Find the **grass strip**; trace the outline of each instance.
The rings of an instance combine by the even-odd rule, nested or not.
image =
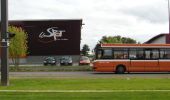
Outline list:
[[[17,93],[15,92],[24,93],[105,93],[120,92],[170,92],[170,90],[0,90],[0,92],[6,92],[7,93],[12,92],[10,93],[14,92]]]
[[[0,93],[0,96],[1,100],[169,100],[170,96],[170,92],[127,92],[123,93],[118,92],[110,93],[26,93],[19,92],[15,93]]]
[[[132,78],[127,80],[126,78],[119,79],[111,78],[105,79],[97,78],[95,79],[91,78],[77,79],[79,78],[73,79],[64,79],[46,78],[24,78],[20,79],[20,78],[18,79],[11,79],[10,82],[10,86],[6,87],[0,86],[0,90],[170,90],[169,83],[170,85],[170,79],[144,79],[140,78],[136,79],[137,78]]]

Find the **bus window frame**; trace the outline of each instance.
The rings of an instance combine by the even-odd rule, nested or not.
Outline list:
[[[113,59],[113,52],[112,48],[101,48],[97,50],[97,53],[96,58],[99,59]],[[104,56],[104,50],[111,50],[111,55],[109,56]],[[101,57],[100,58],[98,57],[99,53],[100,50],[101,52]]]
[[[145,48],[144,51],[145,56],[145,60],[159,60],[160,58],[160,49],[158,48]],[[157,58],[153,58],[153,51],[156,50],[158,51],[158,57]],[[146,52],[147,50],[150,51],[150,55],[149,53],[150,58],[146,58]]]
[[[113,59],[129,59],[129,49],[127,48],[113,48]],[[123,52],[123,53],[122,57],[124,58],[115,58],[115,51]],[[128,54],[126,56],[128,57],[125,57],[125,52]],[[117,50],[116,51],[116,49],[117,49]]]
[[[132,60],[145,60],[145,55],[144,48],[129,48],[129,59]],[[136,54],[136,58],[130,58],[130,51],[133,51],[134,52],[135,50]],[[140,59],[138,55],[141,50],[143,53],[143,58],[142,56]]]
[[[160,54],[159,59],[163,60],[170,59],[170,57],[161,57],[161,51],[164,51],[164,55],[162,56],[165,56],[167,50],[168,51],[170,52],[170,48],[161,48],[159,51],[159,56]],[[170,54],[170,53],[169,52],[169,54]]]

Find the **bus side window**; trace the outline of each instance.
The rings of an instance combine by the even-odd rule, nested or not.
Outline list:
[[[165,59],[166,58],[165,51],[164,49],[160,49],[160,59]]]
[[[123,53],[121,51],[115,50],[114,53],[114,59],[122,59],[123,57]]]
[[[114,49],[114,59],[128,59],[128,49]]]
[[[97,59],[101,59],[102,55],[102,50],[99,50],[97,54]]]
[[[137,59],[135,60],[140,59],[144,59],[144,53],[143,49],[130,49],[129,52],[129,59],[135,59],[133,60]]]
[[[142,50],[138,50],[137,55],[137,59],[144,59],[144,51]]]
[[[165,52],[164,56],[165,56],[166,59],[170,59],[170,49],[166,49]]]
[[[145,59],[151,59],[151,50],[149,49],[150,50],[145,50]]]
[[[112,59],[112,49],[104,49],[102,55],[102,57],[100,58],[107,59]]]
[[[130,49],[129,52],[129,59],[136,59],[137,57],[136,49]]]
[[[160,49],[160,59],[170,59],[170,49]]]
[[[140,59],[138,60],[143,59],[144,59],[144,53],[143,49],[130,49],[129,52],[129,59],[135,59],[133,60],[137,59],[135,60]]]
[[[159,53],[158,49],[153,49],[151,53],[151,58],[154,59],[159,59]]]

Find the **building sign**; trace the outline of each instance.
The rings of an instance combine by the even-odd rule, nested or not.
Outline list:
[[[80,46],[81,34],[81,30],[82,20],[37,20],[39,21],[33,20],[35,21],[10,21],[10,24],[15,26],[19,26],[21,27],[27,32],[28,36],[28,41],[29,55],[35,56],[39,56],[58,55],[79,55],[80,53]]]
[[[67,31],[63,30],[61,30],[57,27],[49,27],[51,28],[47,28],[46,32],[42,32],[39,34],[39,38],[40,42],[46,43],[58,41],[56,40],[69,40],[65,38],[63,38],[63,34]]]

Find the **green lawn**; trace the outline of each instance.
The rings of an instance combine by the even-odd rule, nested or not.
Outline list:
[[[37,94],[33,93],[0,93],[0,99],[3,100],[169,100],[170,96],[170,93],[168,92],[140,92],[138,93],[35,93]]]
[[[43,78],[19,78],[17,79],[11,79],[10,82],[10,86],[6,87],[4,87],[0,86],[0,90],[5,89],[9,90],[13,89],[22,90],[130,90],[128,89],[135,90],[157,90],[170,90],[170,79],[145,79],[137,78],[139,79],[134,78],[130,79],[122,78],[123,79],[111,78],[102,78],[104,79],[96,78],[97,79],[91,78],[87,78],[79,79],[75,78],[67,79],[61,79]]]
[[[97,78],[96,79],[92,78],[76,79],[78,78],[66,79],[60,79],[44,78],[38,79],[40,78],[12,78],[10,81],[10,86],[6,87],[4,87],[0,86],[0,90],[52,90],[66,90],[64,91],[73,90],[94,90],[98,91],[105,90],[115,90],[115,92],[63,92],[35,92],[37,93],[29,92],[0,92],[0,100],[114,100],[112,99],[119,100],[148,100],[152,99],[153,100],[169,100],[170,96],[170,92],[168,91],[141,91],[133,92],[127,91],[123,92],[123,91],[116,92],[116,90],[170,90],[170,79],[165,79],[167,78],[161,79],[144,79],[140,78],[136,79],[137,78],[128,79],[124,78],[120,79],[114,78],[105,78],[101,79]]]

